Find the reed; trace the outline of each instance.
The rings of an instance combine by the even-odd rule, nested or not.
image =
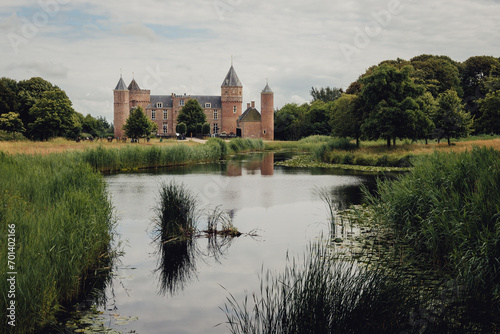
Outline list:
[[[189,240],[194,236],[196,229],[196,197],[182,184],[178,184],[173,181],[169,183],[161,183],[159,197],[157,201],[157,205],[154,209],[156,216],[154,221],[155,227],[154,231],[155,235],[155,239],[163,243]]]
[[[103,267],[108,254],[113,226],[112,211],[105,184],[100,174],[95,174],[87,164],[71,160],[59,155],[43,156],[32,156],[22,155],[10,156],[0,152],[0,240],[2,245],[7,245],[8,227],[15,225],[15,252],[16,290],[15,296],[16,306],[16,327],[7,327],[5,319],[0,324],[0,332],[25,333],[53,325],[56,320],[56,313],[61,310],[63,304],[75,299],[88,279],[87,272]],[[0,287],[1,291],[0,307],[6,311],[9,300],[6,294],[8,290],[5,270],[1,272]],[[8,268],[7,263],[6,247],[0,251],[0,265],[4,268]]]
[[[246,296],[241,302],[237,300],[230,293],[223,309],[227,318],[227,325],[231,333],[396,333],[408,327],[408,315],[415,304],[412,300],[403,280],[387,275],[382,270],[370,270],[351,261],[333,260],[325,246],[314,245],[309,248],[302,265],[295,260],[288,260],[284,273],[274,276],[270,270],[262,274],[259,294],[253,293],[251,297]]]
[[[431,155],[418,157],[410,173],[401,176],[394,182],[378,182],[378,195],[365,192],[368,202],[374,210],[376,220],[391,227],[395,232],[400,242],[410,246],[412,258],[431,264],[455,277],[465,285],[470,300],[495,314],[499,314],[500,306],[500,153],[492,149],[474,147],[471,152],[457,153],[435,153]]]

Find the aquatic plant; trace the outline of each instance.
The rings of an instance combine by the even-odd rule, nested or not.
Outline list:
[[[0,324],[0,332],[27,333],[53,325],[56,321],[56,313],[62,309],[62,305],[76,298],[89,279],[89,271],[99,271],[108,265],[107,260],[114,223],[111,206],[102,176],[93,172],[91,167],[84,163],[72,160],[60,155],[40,156],[14,155],[10,156],[0,152],[0,245],[8,245],[8,234],[14,235],[9,241],[15,244],[10,271],[17,272],[15,281],[16,327],[10,327],[4,319]],[[0,287],[1,291],[0,306],[3,310],[7,310],[9,288],[5,269],[1,273]],[[7,246],[1,251],[0,264],[3,268],[8,268]]]
[[[274,276],[270,270],[262,274],[259,293],[252,293],[251,297],[247,296],[240,302],[230,293],[223,309],[227,318],[227,325],[231,333],[395,333],[408,328],[408,316],[416,303],[409,298],[410,294],[401,278],[388,275],[381,270],[371,270],[352,261],[333,260],[327,248],[320,245],[312,245],[305,255],[303,265],[294,260],[288,260],[284,273]]]
[[[469,301],[464,305],[465,309],[473,304],[476,310],[480,308],[490,314],[490,321],[500,322],[498,315],[500,311],[500,153],[492,149],[474,147],[471,152],[457,153],[437,153],[417,158],[411,172],[403,175],[393,182],[378,182],[378,195],[366,193],[367,200],[375,212],[374,218],[381,224],[385,224],[394,230],[400,242],[410,247],[411,257],[424,263],[429,263],[458,279],[466,288]]]

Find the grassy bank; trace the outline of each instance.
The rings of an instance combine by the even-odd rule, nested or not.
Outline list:
[[[0,301],[0,309],[6,310],[11,301],[15,300],[15,328],[7,325],[5,317],[0,324],[0,332],[27,333],[54,323],[57,312],[61,310],[63,304],[77,297],[82,286],[86,284],[88,271],[99,268],[106,258],[112,230],[112,210],[107,195],[105,183],[100,175],[93,172],[89,165],[70,159],[63,155],[37,156],[18,155],[10,156],[0,152],[0,233],[2,245],[15,244],[14,248],[9,248],[12,262],[8,263],[7,246],[0,249],[0,264],[2,271],[0,282],[2,297]],[[6,274],[6,268],[13,272],[18,272],[15,276],[15,296],[6,294],[10,287]],[[8,234],[14,235],[8,239]]]
[[[493,149],[483,148],[474,148],[471,152],[455,153],[435,153],[418,157],[415,161],[411,172],[400,176],[398,180],[391,182],[378,182],[378,195],[366,194],[376,223],[388,226],[393,232],[397,243],[404,246],[407,252],[404,256],[422,264],[426,264],[457,281],[463,289],[460,299],[456,301],[453,310],[468,331],[491,332],[497,330],[500,323],[500,152]]]

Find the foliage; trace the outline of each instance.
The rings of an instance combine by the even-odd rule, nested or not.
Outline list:
[[[210,133],[210,124],[207,122],[205,122],[202,127],[202,134],[205,135],[209,135]]]
[[[425,93],[423,87],[414,83],[410,78],[412,68],[407,66],[399,70],[397,68],[384,64],[378,67],[370,74],[361,79],[363,87],[359,95],[366,117],[361,129],[365,135],[372,139],[383,138],[387,140],[387,146],[390,146],[392,140],[395,144],[396,138],[407,138],[409,133],[419,131],[411,128],[424,123],[412,121],[415,119],[427,117],[422,112],[416,100]]]
[[[114,135],[110,125],[104,117],[99,116],[96,118],[89,114],[81,119],[82,128],[82,132],[91,134],[94,137],[98,137],[102,138],[108,136],[112,136]]]
[[[55,137],[61,136],[69,138],[77,138],[81,131],[81,125],[76,113],[72,107],[72,104],[64,91],[57,89],[43,92],[41,96],[30,109],[29,115],[33,122],[28,124],[28,130],[30,137],[36,140],[46,140]]]
[[[484,99],[478,101],[479,112],[480,116],[475,123],[476,125],[476,129],[478,133],[493,134],[500,134],[500,90],[488,93]]]
[[[335,101],[331,110],[329,123],[332,129],[332,134],[336,136],[348,138],[347,137],[355,138],[358,146],[359,146],[359,139],[362,135],[361,130],[363,119],[362,109],[360,108],[359,101],[355,95],[345,94]]]
[[[473,121],[469,113],[464,110],[461,100],[455,90],[449,90],[438,95],[438,109],[434,117],[434,123],[436,127],[435,134],[436,138],[447,138],[449,146],[450,144],[450,138],[455,138],[466,137],[471,133]]]
[[[0,152],[0,173],[2,180],[0,184],[0,244],[7,246],[8,226],[15,225],[15,269],[18,273],[16,280],[16,328],[11,328],[4,319],[0,324],[0,333],[29,333],[55,323],[57,312],[63,309],[62,305],[77,297],[81,287],[88,282],[88,274],[101,269],[105,260],[109,258],[109,244],[113,227],[112,210],[106,190],[106,186],[101,175],[93,172],[87,164],[70,159],[65,155],[34,156],[18,155],[10,156]],[[5,269],[0,275],[0,287],[3,293],[9,290]],[[2,267],[7,268],[6,247],[0,260]],[[0,298],[0,307],[6,311],[8,298]]]
[[[490,310],[492,315],[498,315],[500,306],[500,153],[492,149],[475,147],[472,152],[456,153],[435,153],[417,158],[411,171],[393,182],[378,182],[378,196],[366,192],[367,199],[374,211],[377,222],[386,224],[394,230],[400,242],[409,245],[413,251],[411,258],[433,264],[440,269],[445,269],[465,285],[469,296],[485,308]]]
[[[8,132],[4,130],[0,130],[0,141],[23,141],[28,139],[21,134],[23,133],[13,132]]]
[[[0,114],[0,130],[4,130],[3,131],[15,133],[16,132],[21,133],[25,131],[25,129],[18,113],[12,112],[7,112],[9,113]]]
[[[154,122],[148,119],[142,107],[139,106],[131,110],[130,116],[127,119],[125,124],[123,128],[127,137],[137,139],[143,137],[148,136],[152,133],[157,130],[157,124]]]
[[[182,123],[178,123],[176,128],[177,132],[177,133],[182,134],[186,134],[187,132],[187,127],[185,123],[181,122]]]
[[[312,97],[312,102],[319,101],[325,102],[325,103],[334,101],[340,97],[343,93],[343,90],[338,88],[322,87],[319,89],[312,87],[310,91],[310,93]]]
[[[199,103],[196,99],[189,99],[185,104],[179,113],[177,117],[177,123],[184,123],[187,127],[186,133],[194,135],[196,134],[196,127],[198,124],[203,125],[206,121],[206,116],[202,108]]]

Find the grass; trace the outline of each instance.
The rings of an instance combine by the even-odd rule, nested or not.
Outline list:
[[[8,329],[14,333],[26,333],[55,324],[57,312],[63,309],[63,304],[76,299],[89,277],[88,273],[108,265],[109,247],[113,229],[112,211],[106,189],[105,183],[100,175],[93,172],[87,164],[71,160],[59,155],[41,156],[16,155],[11,156],[0,152],[0,236],[2,245],[7,245],[8,228],[15,226],[15,267],[13,271],[17,271],[16,282],[16,327]],[[6,270],[2,270],[0,282],[1,295],[0,306],[5,311],[10,300],[6,294],[7,290]],[[3,268],[8,268],[6,249],[1,249],[0,264]],[[3,320],[0,324],[0,332],[7,332],[7,322]]]
[[[261,275],[260,292],[247,296],[241,301],[236,300],[230,293],[223,309],[227,318],[227,326],[232,333],[396,333],[409,327],[408,316],[415,304],[408,298],[410,294],[403,281],[380,270],[370,270],[351,261],[333,260],[325,246],[314,245],[310,247],[302,265],[295,260],[289,260],[283,273],[276,275],[269,270]]]
[[[394,232],[399,243],[407,246],[411,250],[410,257],[423,263],[427,263],[457,279],[466,289],[467,300],[460,307],[470,314],[478,314],[482,312],[487,327],[491,323],[500,324],[500,232],[500,152],[491,148],[474,147],[472,151],[447,153],[436,152],[418,157],[410,173],[401,176],[394,182],[378,182],[378,195],[365,193],[373,211],[376,222],[389,226]]]

